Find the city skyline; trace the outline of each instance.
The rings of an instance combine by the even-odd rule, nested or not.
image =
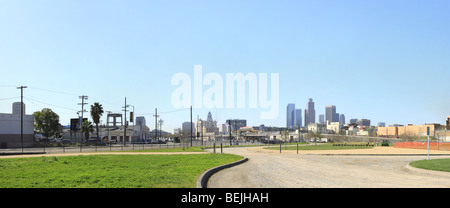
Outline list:
[[[450,98],[445,93],[450,73],[448,59],[450,55],[450,28],[447,23],[450,19],[449,1],[417,2],[398,0],[335,2],[303,1],[270,2],[250,1],[233,1],[221,2],[193,1],[188,3],[180,1],[133,1],[129,3],[117,1],[23,1],[3,1],[0,5],[0,23],[5,32],[0,33],[0,68],[4,79],[0,85],[0,113],[10,113],[12,103],[20,101],[20,86],[28,86],[23,91],[28,115],[47,106],[60,115],[60,124],[67,125],[81,109],[79,96],[88,95],[88,108],[96,101],[103,105],[105,113],[101,120],[106,121],[106,112],[122,113],[125,96],[128,104],[134,106],[135,116],[144,116],[148,127],[154,128],[154,113],[156,108],[164,121],[163,130],[171,131],[189,120],[189,109],[172,107],[171,95],[178,87],[171,84],[171,78],[179,72],[194,77],[194,65],[203,65],[203,74],[218,75],[225,78],[227,74],[267,74],[268,84],[272,73],[279,74],[278,116],[273,119],[260,119],[263,103],[252,109],[248,100],[242,109],[235,103],[234,108],[193,108],[193,121],[211,111],[213,118],[220,124],[229,119],[247,119],[249,125],[286,126],[285,108],[288,103],[294,103],[306,110],[305,101],[314,97],[315,115],[326,114],[322,110],[329,104],[337,106],[347,119],[364,118],[370,119],[372,123],[403,124],[445,123],[446,116],[450,115]],[[203,80],[203,94],[209,92],[211,84]],[[245,97],[250,101],[249,88],[246,84]]]

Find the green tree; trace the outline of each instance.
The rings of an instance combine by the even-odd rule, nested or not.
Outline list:
[[[93,127],[92,122],[91,122],[87,120],[86,120],[82,123],[81,130],[84,134],[85,135],[85,139],[87,142],[89,138],[89,134],[94,131]]]
[[[97,138],[97,143],[99,139],[99,128],[98,124],[100,123],[100,118],[104,112],[103,109],[102,105],[97,102],[95,102],[94,105],[91,105],[91,109],[90,113],[94,123],[96,124]]]
[[[59,125],[60,127],[59,120],[59,115],[54,112],[50,109],[49,108],[45,108],[40,111],[37,111],[33,113],[34,119],[34,123],[35,129],[39,132],[47,139],[52,136],[58,135],[59,131]]]

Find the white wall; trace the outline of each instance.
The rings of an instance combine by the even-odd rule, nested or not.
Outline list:
[[[0,134],[20,134],[21,132],[21,117],[20,115],[8,114],[0,114]],[[31,115],[24,115],[23,120],[23,133],[26,134],[34,134],[34,117]]]

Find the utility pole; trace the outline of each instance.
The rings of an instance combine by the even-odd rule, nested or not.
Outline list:
[[[203,147],[203,120],[201,123],[201,142],[202,140],[201,144]]]
[[[125,113],[123,114],[125,114],[124,119],[125,117],[124,122],[125,120],[124,124],[125,122],[124,127],[124,133],[123,142],[123,146],[125,146],[126,142],[125,143],[126,139],[126,136],[127,122],[126,116],[127,112],[126,107],[127,109],[126,98],[125,96],[125,104],[124,109]]]
[[[193,130],[192,115],[192,104],[190,107],[190,123],[191,127],[190,131],[191,137],[191,148],[192,146],[192,142]]]
[[[23,152],[23,116],[24,112],[23,97],[23,89],[28,87],[26,86],[21,86],[16,88],[21,90],[21,142],[22,154]]]
[[[428,140],[427,147],[427,153],[428,151],[427,155],[428,155],[427,159],[429,160],[429,154],[430,140],[430,127],[427,127],[427,136]]]
[[[229,134],[230,142],[230,146],[232,146],[231,137],[232,139],[231,132],[231,117],[229,120]]]
[[[198,139],[199,137],[199,129],[198,125],[199,121],[199,115],[197,115],[197,120],[195,125],[196,127],[196,131],[195,138]]]
[[[88,96],[84,95],[83,95],[78,97],[81,99],[82,99],[82,103],[79,103],[77,104],[82,106],[81,114],[81,118],[79,118],[79,124],[80,130],[82,125],[83,119],[83,113],[86,112],[88,112],[84,110],[84,105],[85,105],[89,104],[84,102],[86,100],[88,100]]]
[[[158,130],[157,125],[157,120],[159,116],[157,114],[157,108],[155,108],[155,115],[152,116],[155,116],[155,142],[157,139],[157,128]]]

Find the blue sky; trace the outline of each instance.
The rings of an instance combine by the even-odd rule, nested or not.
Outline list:
[[[225,73],[279,73],[279,118],[269,120],[259,119],[260,109],[217,109],[195,108],[193,114],[205,119],[209,110],[221,124],[228,118],[246,118],[249,125],[285,126],[286,104],[295,103],[297,108],[305,109],[308,98],[315,99],[316,115],[323,114],[326,105],[336,105],[338,113],[343,113],[348,118],[369,118],[374,123],[379,122],[409,124],[444,123],[445,117],[450,114],[450,97],[448,93],[448,83],[450,76],[450,26],[449,1],[417,1],[411,0],[367,1],[357,0],[299,1],[118,1],[8,0],[0,0],[0,69],[2,76],[0,87],[0,112],[11,113],[11,102],[19,101],[20,91],[15,88],[21,85],[29,86],[24,91],[28,114],[48,106],[60,115],[62,124],[67,124],[80,108],[78,95],[89,95],[88,103],[100,102],[107,111],[120,112],[126,96],[128,103],[135,106],[135,113],[146,117],[148,126],[154,127],[153,113],[156,107],[165,123],[162,128],[171,131],[189,119],[189,111],[178,111],[171,105],[171,94],[178,87],[170,84],[172,76],[179,72],[187,73],[193,78],[194,64],[203,65],[203,73],[217,73],[225,77]]]

